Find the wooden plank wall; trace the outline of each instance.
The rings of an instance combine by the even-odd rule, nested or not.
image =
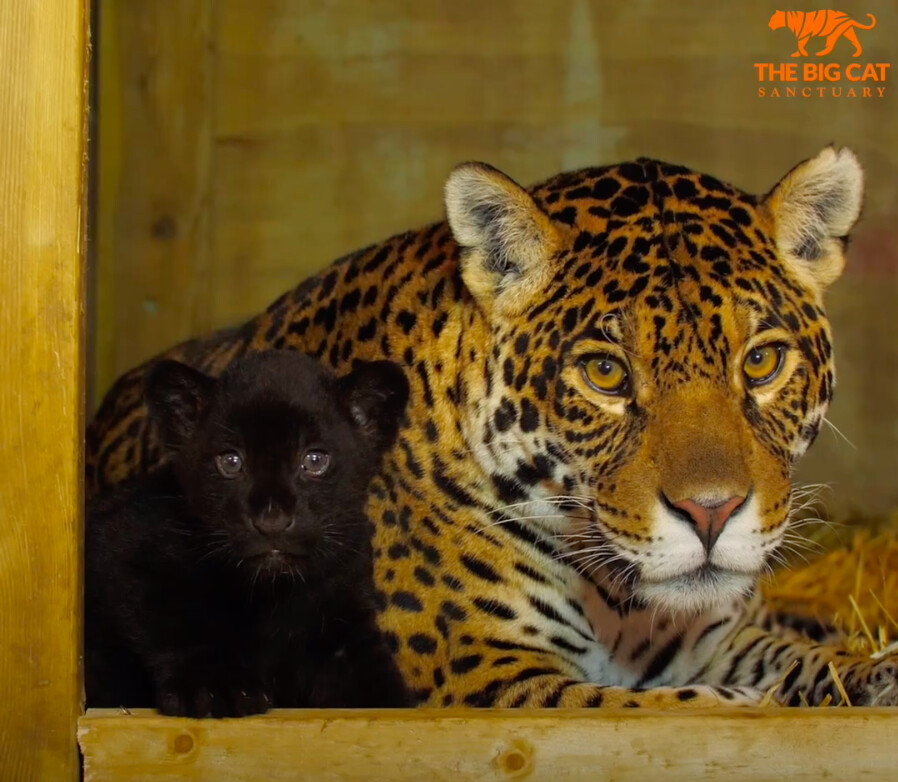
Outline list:
[[[485,159],[526,184],[567,168],[650,155],[691,165],[754,191],[765,191],[790,167],[832,140],[855,147],[869,172],[866,214],[851,251],[848,273],[828,299],[837,334],[840,385],[830,417],[855,447],[827,430],[805,461],[800,480],[834,483],[833,506],[873,513],[898,506],[898,482],[893,479],[898,432],[894,422],[894,389],[898,381],[898,342],[892,336],[898,301],[898,104],[898,70],[890,77],[885,98],[759,98],[755,62],[789,62],[795,39],[788,30],[768,30],[770,6],[697,0],[490,0],[373,3],[366,0],[128,0],[101,0],[99,272],[96,388],[102,393],[119,373],[179,339],[241,320],[340,254],[441,216],[441,184],[455,162]],[[838,6],[862,21],[870,11],[878,16],[878,28],[862,34],[864,61],[889,62],[898,25],[898,9],[892,0],[847,0]],[[850,63],[852,47],[842,40],[829,61]]]
[[[4,782],[78,780],[79,768],[75,731],[82,701],[79,673],[81,593],[80,588],[83,413],[83,291],[87,17],[86,3],[69,0],[10,0],[3,4],[0,38],[4,66],[0,74],[0,379],[0,462],[3,466],[0,493],[0,776]]]

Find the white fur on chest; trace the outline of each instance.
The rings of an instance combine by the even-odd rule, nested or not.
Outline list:
[[[699,614],[671,614],[655,608],[635,605],[628,594],[619,590],[615,593],[606,586],[598,589],[593,582],[581,577],[577,593],[589,623],[593,628],[599,649],[591,656],[590,679],[603,684],[623,686],[680,686],[695,682],[694,678],[705,667],[721,644],[740,622],[745,610],[742,601],[735,601]],[[602,591],[613,596],[610,601],[603,596]]]

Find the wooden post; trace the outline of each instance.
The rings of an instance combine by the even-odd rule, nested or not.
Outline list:
[[[6,0],[0,19],[0,184],[0,546],[0,776],[4,782],[78,780],[79,768],[75,731],[82,704],[80,677],[83,405],[83,355],[86,98],[87,0]]]

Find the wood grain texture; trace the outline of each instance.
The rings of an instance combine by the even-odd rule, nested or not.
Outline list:
[[[78,780],[78,762],[75,729],[81,706],[79,667],[81,626],[80,617],[83,391],[83,292],[87,10],[86,3],[67,0],[11,0],[3,5],[0,40],[4,66],[0,72],[0,373],[0,464],[4,465],[0,505],[0,779],[12,781]]]
[[[97,204],[98,241],[97,340],[95,346],[98,381],[103,390],[125,366],[158,352],[159,346],[212,327],[208,315],[208,228],[212,215],[209,191],[212,111],[210,89],[214,51],[212,36],[213,0],[181,0],[177,2],[100,0],[99,80],[98,91],[99,122]]]
[[[237,782],[295,780],[346,782],[373,780],[524,780],[644,782],[653,779],[689,782],[708,779],[749,780],[817,780],[822,778],[883,779],[895,777],[893,742],[898,719],[892,709],[764,710],[692,713],[683,716],[632,710],[479,711],[475,710],[349,712],[281,711],[254,718],[203,721],[163,718],[147,711],[124,716],[114,711],[91,710],[80,722],[79,738],[85,758],[85,782],[123,782],[127,780],[200,780]]]

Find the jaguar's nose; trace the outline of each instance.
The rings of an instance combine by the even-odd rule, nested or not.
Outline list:
[[[703,502],[691,498],[676,502],[670,503],[672,507],[677,509],[692,525],[708,553],[710,553],[731,516],[742,506],[746,498],[741,496],[733,496],[722,501],[713,503]]]

